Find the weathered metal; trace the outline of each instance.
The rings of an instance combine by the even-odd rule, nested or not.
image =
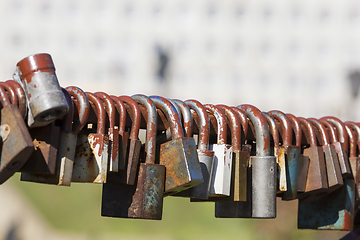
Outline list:
[[[29,56],[18,62],[16,70],[14,74],[14,79],[20,83],[26,94],[26,97],[29,109],[28,114],[28,127],[39,127],[47,125],[56,119],[58,119],[65,115],[69,109],[65,98],[57,79],[55,71],[55,67],[51,57],[49,54],[42,53]]]
[[[175,103],[175,104],[180,110],[182,116],[184,132],[184,136],[187,137],[192,137],[192,130],[193,120],[191,112],[189,106],[184,103],[183,101],[176,99],[172,99],[171,101]]]
[[[111,97],[107,94],[103,92],[96,92],[95,95],[97,95],[102,101],[105,107],[108,117],[109,123],[108,131],[109,143],[109,156],[108,171],[113,172],[118,172],[119,168],[119,133],[118,128],[115,124],[116,116],[115,117],[116,108],[114,103]]]
[[[333,138],[331,138],[331,145],[333,145],[338,156],[339,161],[342,174],[343,178],[352,178],[352,174],[348,156],[348,148],[349,142],[346,129],[345,130],[345,125],[340,119],[333,117],[327,116],[329,117],[324,117],[319,120],[323,121],[328,122],[332,124],[336,129],[337,130],[337,134],[332,133]],[[328,130],[332,130],[329,125]]]
[[[6,90],[7,95],[11,103],[11,104],[18,105],[18,103],[17,96],[15,91],[11,86],[9,83],[5,82],[0,82],[0,84],[4,89],[5,90]]]
[[[0,87],[0,94],[2,107],[1,112],[1,119],[0,123],[2,127],[2,140],[0,162],[0,184],[4,183],[8,179],[25,164],[28,159],[34,150],[34,146],[30,135],[25,123],[17,106],[10,103],[5,91],[1,85]],[[3,136],[6,135],[6,138]]]
[[[97,118],[96,132],[92,129],[85,129],[78,135],[77,144],[72,175],[72,182],[105,183],[107,178],[108,160],[108,149],[109,141],[108,137],[105,133],[105,125],[106,115],[104,107],[101,100],[94,94],[86,92],[90,105],[95,111]]]
[[[292,143],[292,137],[293,131],[290,119],[288,118],[286,114],[278,110],[274,110],[269,112],[270,116],[280,123],[280,127],[282,134],[282,140],[283,138],[282,146],[284,147],[285,159],[285,167],[286,175],[285,173],[286,181],[285,179],[287,188],[282,194],[282,200],[293,200],[297,198],[298,174],[299,173],[300,155],[301,150],[300,146],[294,146]]]
[[[160,145],[160,164],[165,165],[166,169],[165,194],[169,195],[177,193],[200,184],[203,182],[203,179],[198,158],[194,139],[189,137],[184,137],[184,136],[180,120],[175,108],[167,99],[159,96],[151,96],[150,98],[166,117],[170,125],[172,140],[164,143]]]
[[[256,156],[251,156],[250,161],[251,161],[252,175],[252,218],[276,218],[276,177],[277,173],[276,160],[275,156],[270,156],[270,140],[269,129],[267,121],[261,111],[252,105],[245,104],[238,107],[248,116],[254,128],[256,141]]]
[[[326,131],[325,126],[321,121],[313,118],[309,118],[311,119],[308,119],[315,127],[318,131],[318,137],[319,141],[322,146],[325,156],[326,169],[327,173],[328,185],[328,192],[334,191],[335,190],[339,188],[343,183],[339,161],[336,153],[334,147],[330,145],[328,134]]]
[[[5,82],[11,86],[11,87],[15,92],[17,96],[18,102],[18,107],[22,117],[25,119],[27,112],[26,97],[24,92],[20,84],[17,82],[13,80],[9,80]]]

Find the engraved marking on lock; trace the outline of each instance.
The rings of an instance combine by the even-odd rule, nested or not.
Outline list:
[[[7,140],[8,136],[10,133],[10,126],[7,124],[3,124],[1,125],[0,126],[0,135],[3,142]]]

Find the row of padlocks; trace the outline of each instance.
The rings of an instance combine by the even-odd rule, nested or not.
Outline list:
[[[67,186],[74,182],[103,184],[101,215],[109,217],[132,218],[161,220],[162,216],[163,197],[167,196],[186,197],[192,202],[215,201],[215,217],[220,218],[276,218],[276,196],[285,201],[299,199],[298,218],[298,229],[311,229],[352,230],[354,223],[355,201],[360,193],[357,189],[360,139],[360,123],[344,122],[334,117],[324,117],[320,119],[296,117],[277,110],[264,112],[251,105],[241,105],[234,107],[223,105],[203,104],[195,100],[183,101],[156,96],[135,95],[131,96],[111,96],[103,92],[84,92],[78,87],[61,88],[57,80],[51,56],[47,54],[37,54],[21,60],[17,65],[13,80],[0,83],[0,94],[2,102],[0,133],[2,144],[0,167],[0,183],[4,182],[16,172],[21,172],[21,181]],[[139,139],[140,129],[146,129],[146,139],[143,144]]]

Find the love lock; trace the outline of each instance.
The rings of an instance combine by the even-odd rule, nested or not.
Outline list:
[[[128,218],[137,218],[144,219],[161,220],[162,216],[163,197],[165,180],[165,166],[157,164],[155,164],[155,150],[157,126],[157,117],[156,108],[153,102],[147,97],[143,95],[134,95],[132,97],[136,102],[145,106],[147,110],[146,160],[145,158],[145,163],[140,163],[139,172],[136,185],[127,185],[109,181],[103,185],[102,204],[102,216]]]
[[[256,156],[251,156],[250,158],[252,171],[252,218],[276,218],[276,212],[276,159],[274,156],[270,156],[270,141],[269,130],[267,122],[260,110],[253,106],[244,104],[238,107],[245,113],[252,123],[255,131],[256,145]]]
[[[105,122],[106,116],[103,104],[99,98],[94,94],[86,92],[86,94],[91,106],[94,110],[97,117],[97,122],[96,133],[91,129],[83,129],[78,136],[72,176],[72,182],[104,183],[106,182],[108,165],[108,149],[109,141],[108,137],[105,133]]]
[[[189,137],[182,137],[184,136],[180,120],[174,106],[165,98],[157,96],[150,96],[151,100],[153,101],[157,108],[163,112],[169,122],[172,136],[172,140],[164,143],[160,145],[160,164],[165,165],[166,169],[165,194],[169,195],[177,193],[200,184],[203,182],[203,179],[198,158],[194,139]]]
[[[89,113],[89,103],[85,93],[79,88],[71,86],[63,90],[69,106],[69,112],[63,117],[62,124],[60,131],[59,146],[57,153],[56,166],[56,170],[55,175],[29,173],[23,172],[21,175],[21,181],[26,181],[50,184],[65,186],[70,186],[71,182],[77,140],[77,136],[86,123]],[[71,96],[73,97],[77,110],[73,109],[73,101],[71,100]]]
[[[32,140],[25,123],[17,106],[10,103],[9,99],[8,99],[5,91],[0,85],[0,94],[2,106],[0,123],[2,142],[1,148],[0,167],[0,184],[4,183],[8,179],[25,164],[28,159],[34,150],[34,146]]]
[[[51,122],[64,116],[68,112],[69,108],[56,76],[54,64],[50,55],[45,53],[41,54],[37,54],[26,57],[17,63],[17,67],[13,78],[21,85],[25,92],[29,109],[28,114],[28,127],[39,127],[47,125]]]
[[[333,145],[338,156],[339,161],[340,165],[341,171],[343,178],[352,178],[352,174],[348,156],[348,144],[349,146],[347,132],[345,128],[345,124],[339,119],[334,117],[324,117],[320,119],[322,121],[331,123],[333,127],[335,127],[337,131],[339,138],[336,137],[338,136],[334,133],[330,135],[333,136],[331,145]],[[327,128],[331,130],[330,126]]]

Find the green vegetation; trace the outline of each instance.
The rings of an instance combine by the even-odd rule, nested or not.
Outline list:
[[[278,217],[274,220],[236,219],[215,219],[214,214],[214,203],[192,203],[187,199],[175,197],[168,197],[164,199],[163,221],[123,219],[100,217],[102,185],[98,184],[83,184],[75,183],[68,187],[62,187],[24,182],[19,181],[20,175],[16,174],[9,181],[22,192],[34,207],[41,213],[51,226],[61,231],[83,233],[94,239],[99,239],[105,236],[117,236],[144,239],[144,238],[171,239],[179,240],[186,239],[290,239],[338,239],[346,233],[342,232],[296,230],[296,223],[297,205],[296,201],[286,202],[278,201]]]

